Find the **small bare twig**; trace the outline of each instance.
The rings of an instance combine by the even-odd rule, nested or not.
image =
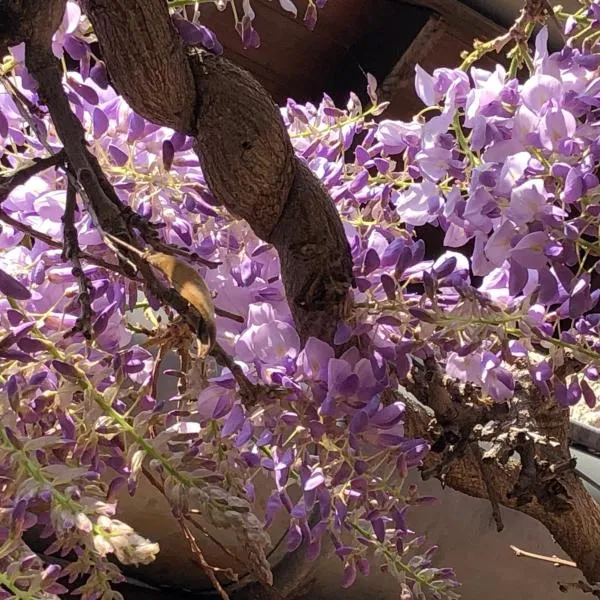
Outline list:
[[[211,261],[202,257],[196,253],[172,244],[167,244],[161,241],[156,235],[152,235],[148,233],[148,226],[153,225],[135,213],[142,221],[135,220],[134,225],[146,243],[148,243],[155,251],[159,251],[163,253],[184,257],[191,262],[196,262],[204,265],[211,269],[218,268],[222,263],[218,261]]]
[[[244,317],[230,312],[226,310],[215,307],[215,314],[224,318],[232,320],[239,323],[244,323],[245,321]]]
[[[538,554],[522,550],[514,545],[510,545],[510,547],[515,553],[516,557],[525,557],[535,559],[546,562],[552,563],[556,567],[565,566],[574,568],[578,568],[577,567],[576,563],[572,561],[560,558],[554,555],[550,556]]]
[[[221,543],[218,539],[211,535],[209,531],[194,517],[186,514],[184,518],[191,523],[204,535],[212,542],[216,545],[226,554],[236,562],[244,564],[244,561],[237,557],[234,553]],[[164,489],[162,485],[144,465],[142,468],[142,472],[150,484],[162,494],[164,495]],[[238,579],[236,574],[232,571],[231,579],[234,581]]]
[[[246,376],[240,366],[236,364],[232,357],[224,350],[220,344],[216,343],[211,351],[211,354],[221,366],[224,366],[230,370],[240,389],[240,395],[243,405],[249,410],[258,405],[263,405],[266,400],[289,393],[283,388],[279,388],[275,386],[259,385],[252,383]]]
[[[28,110],[31,115],[34,115],[39,118],[43,118],[44,116],[43,112],[38,106],[28,99],[8,77],[5,74],[2,78],[2,81],[6,89],[17,98],[18,102],[22,104]]]
[[[479,469],[480,473],[485,485],[488,496],[492,509],[492,515],[496,524],[497,531],[500,532],[504,529],[504,526],[501,515],[498,495],[496,487],[484,462],[482,456],[482,452],[481,448],[477,442],[472,442],[469,445]]]
[[[229,600],[229,596],[222,586],[214,572],[221,570],[208,564],[204,556],[193,535],[181,517],[177,519],[183,534],[187,541],[196,560],[210,580],[213,586],[218,593],[222,600]]]
[[[34,158],[32,164],[19,170],[10,176],[0,177],[0,202],[1,204],[17,186],[25,184],[29,178],[45,170],[50,167],[63,164],[66,156],[63,149],[57,153],[41,159]]]
[[[91,285],[81,266],[80,257],[80,249],[78,241],[77,230],[75,226],[75,214],[77,210],[76,195],[76,191],[71,182],[68,182],[67,189],[65,211],[62,218],[64,242],[62,254],[62,258],[66,261],[70,260],[73,266],[72,273],[78,282],[79,290],[79,301],[81,312],[72,331],[80,331],[86,339],[91,339],[92,335],[92,322],[93,314],[90,295]]]
[[[63,244],[55,240],[49,236],[33,229],[29,226],[18,221],[13,218],[0,208],[0,221],[4,222],[17,230],[54,248],[64,250]],[[119,265],[107,262],[84,251],[79,252],[79,257],[86,260],[86,261],[116,273],[122,276],[130,277]]]
[[[165,347],[161,345],[158,350],[157,356],[156,356],[153,367],[150,379],[151,380],[150,397],[156,398],[157,389],[159,373],[162,362],[164,355]]]
[[[212,354],[217,361],[217,363],[228,368],[239,385],[241,393],[250,397],[255,395],[257,386],[250,381],[246,376],[240,366],[236,364],[232,357],[224,350],[220,344],[216,343],[212,351]]]
[[[186,375],[190,368],[190,355],[187,347],[181,347],[181,345],[178,349],[178,353],[180,361],[180,368],[181,374],[178,378],[178,393],[183,396],[183,395],[187,389],[187,377]]]

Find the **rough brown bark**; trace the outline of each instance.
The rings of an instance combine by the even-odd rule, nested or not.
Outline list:
[[[29,39],[34,31],[38,29],[43,32],[49,42],[60,24],[64,11],[65,1],[53,2],[41,2],[37,0],[0,0],[0,50],[3,56],[7,48],[21,43]]]
[[[490,499],[485,478],[493,484],[495,498],[504,506],[520,511],[541,522],[550,532],[556,541],[575,562],[590,582],[600,582],[600,507],[583,486],[582,482],[568,466],[570,459],[568,440],[569,422],[568,411],[559,408],[554,399],[544,399],[532,385],[521,388],[508,405],[508,413],[501,418],[485,408],[470,406],[467,398],[457,398],[455,385],[444,381],[435,374],[428,373],[426,380],[413,382],[409,390],[403,390],[400,399],[406,402],[408,418],[406,428],[407,435],[426,438],[433,444],[440,439],[440,429],[452,427],[459,437],[472,434],[484,425],[495,431],[489,436],[479,434],[479,439],[489,440],[493,444],[484,455],[485,479],[474,454],[465,450],[452,457],[447,453],[433,451],[426,457],[423,472],[438,476],[445,485],[473,497]],[[532,454],[521,453],[518,460],[507,460],[520,445],[513,440],[523,431],[531,442]],[[432,430],[432,419],[436,426]]]
[[[194,128],[196,100],[194,78],[186,56],[185,46],[170,19],[166,2],[147,2],[143,0],[116,1],[112,0],[95,0],[83,3],[88,12],[102,45],[103,57],[110,66],[110,75],[115,86],[124,98],[139,114],[159,123],[188,134]],[[110,38],[100,35],[102,31],[109,32]],[[127,65],[123,70],[112,65]]]

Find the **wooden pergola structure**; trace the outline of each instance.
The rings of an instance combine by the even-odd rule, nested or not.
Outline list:
[[[281,9],[277,0],[252,0],[256,15],[255,26],[261,35],[262,45],[257,49],[244,49],[230,19],[211,4],[202,9],[202,21],[216,33],[228,57],[253,73],[280,104],[290,96],[299,102],[319,101],[325,91],[342,105],[351,91],[362,94],[366,89],[365,71],[377,77],[383,96],[391,103],[384,118],[408,119],[423,107],[414,92],[414,67],[417,62],[429,72],[436,67],[454,67],[459,64],[461,52],[471,49],[475,38],[485,41],[506,31],[505,27],[519,10],[522,0],[463,0],[330,0],[320,12],[316,28],[311,32],[303,25],[301,15],[296,19]],[[493,67],[493,58],[486,58],[482,64]],[[498,23],[483,14],[485,9]]]

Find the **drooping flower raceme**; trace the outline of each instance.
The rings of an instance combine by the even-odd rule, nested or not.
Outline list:
[[[97,262],[83,260],[94,312],[92,341],[73,330],[80,312],[78,282],[55,243],[62,239],[67,183],[61,171],[47,170],[18,187],[4,200],[0,241],[1,473],[5,482],[0,499],[0,586],[60,594],[78,574],[87,577],[79,592],[86,598],[97,598],[121,577],[109,554],[123,563],[144,564],[159,550],[118,519],[118,495],[135,492],[139,477],[150,475],[159,480],[177,517],[197,509],[217,526],[233,528],[255,574],[269,580],[264,525],[255,515],[253,482],[257,473],[267,474],[273,487],[264,512],[267,526],[279,510],[289,514],[288,549],[295,550],[305,540],[310,558],[318,557],[323,539],[330,538],[342,563],[344,586],[369,571],[373,555],[401,580],[402,592],[453,598],[454,576],[450,569],[436,569],[405,521],[412,507],[432,500],[403,485],[409,470],[418,466],[429,449],[424,440],[405,437],[405,405],[394,392],[418,362],[434,357],[451,378],[473,384],[496,403],[508,400],[516,389],[512,367],[527,368],[540,391],[567,407],[583,399],[592,405],[600,361],[600,317],[596,314],[600,219],[596,198],[600,155],[598,53],[575,37],[558,53],[548,54],[546,30],[538,35],[529,78],[522,85],[500,65],[492,73],[477,67],[416,72],[416,91],[427,107],[411,122],[381,120],[373,79],[368,79],[372,106],[365,108],[354,94],[342,110],[326,97],[318,106],[290,101],[280,110],[297,153],[323,182],[339,210],[353,255],[356,284],[353,315],[337,329],[335,345],[359,340],[341,355],[321,340],[311,339],[302,347],[286,303],[276,252],[218,205],[205,183],[189,138],[141,119],[107,84],[104,64],[89,52],[89,29],[72,2],[53,43],[56,56],[66,52],[81,68],[65,73],[64,83],[73,110],[87,131],[88,142],[123,203],[162,227],[162,239],[220,265],[213,269],[198,265],[220,308],[241,318],[217,317],[219,343],[236,359],[248,379],[279,390],[261,407],[245,409],[230,372],[190,358],[192,335],[135,282],[118,273],[115,254],[106,246],[84,210],[76,215],[79,244]],[[26,119],[8,84],[0,93],[1,175],[9,176],[59,142],[44,109]],[[21,535],[36,524],[57,539],[45,553],[74,550],[77,560],[63,571],[33,558]],[[34,105],[39,102],[19,48],[13,48],[2,72]],[[215,35],[177,14],[173,16],[185,40],[219,50]],[[575,32],[600,27],[592,12],[578,12]],[[580,373],[564,378],[560,369],[567,355],[582,363]],[[180,369],[166,369],[161,361],[166,349],[179,352]],[[162,397],[159,382],[176,378],[178,395]],[[437,245],[422,238],[425,225],[440,233]]]

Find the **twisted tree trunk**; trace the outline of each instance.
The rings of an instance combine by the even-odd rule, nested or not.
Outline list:
[[[137,113],[149,120],[195,137],[196,147],[204,174],[214,196],[233,214],[245,219],[260,238],[273,244],[279,253],[283,280],[291,310],[301,337],[315,336],[331,342],[352,278],[352,259],[341,221],[329,196],[309,169],[296,158],[278,108],[264,89],[250,74],[227,60],[204,51],[187,49],[170,19],[165,0],[132,0],[125,2],[106,0],[83,0],[84,9],[94,28],[116,89]]]

